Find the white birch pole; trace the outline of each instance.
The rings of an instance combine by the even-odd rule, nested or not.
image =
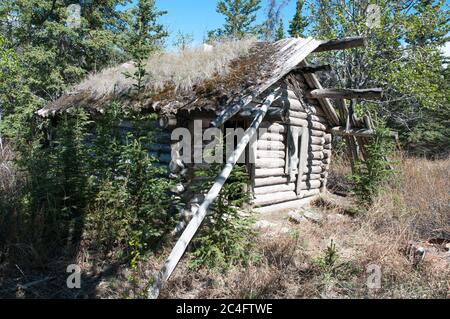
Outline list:
[[[277,95],[277,91],[273,91],[264,101],[261,107],[255,111],[256,115],[251,125],[248,129],[232,154],[230,155],[224,168],[217,178],[214,184],[208,193],[204,201],[195,214],[176,244],[159,273],[157,280],[153,286],[148,289],[148,299],[157,299],[161,288],[164,283],[171,275],[185,251],[187,247],[205,218],[209,207],[218,196],[226,181],[229,177],[238,160],[244,152],[246,147],[249,143],[256,135],[257,131],[267,112],[269,107],[273,102]]]

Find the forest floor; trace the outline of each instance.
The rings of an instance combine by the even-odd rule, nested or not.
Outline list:
[[[259,233],[254,250],[250,253],[255,255],[254,261],[244,267],[234,267],[226,271],[214,269],[190,269],[191,254],[187,253],[161,292],[161,298],[450,298],[450,160],[432,161],[414,158],[401,158],[396,175],[370,209],[362,209],[348,191],[348,167],[338,163],[334,166],[330,182],[330,191],[347,196],[338,196],[331,193],[318,200],[310,207],[271,214],[260,215],[256,224]],[[29,273],[18,264],[3,272],[0,265],[0,296],[14,298],[142,298],[146,296],[146,290],[170,251],[170,244],[157,254],[143,257],[136,268],[115,262],[114,256],[92,256],[88,247],[82,244],[75,261],[83,270],[81,289],[68,289],[66,285],[68,258],[60,257],[36,271]]]

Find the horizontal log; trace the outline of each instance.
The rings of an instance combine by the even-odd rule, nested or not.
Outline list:
[[[297,111],[289,111],[288,113],[288,117],[290,117],[302,119],[307,120],[309,119],[316,122],[327,125],[328,123],[328,122],[325,117],[309,114],[305,113],[307,112]]]
[[[266,132],[262,134],[259,137],[260,140],[271,141],[281,141],[281,142],[285,141],[285,136],[284,134],[276,133]],[[262,132],[261,130],[260,133]]]
[[[326,134],[325,131],[317,130],[310,130],[309,133],[311,136],[320,137],[325,137]]]
[[[279,192],[270,194],[260,195],[256,195],[254,199],[253,204],[256,206],[267,206],[267,205],[279,203],[288,201],[298,199],[297,195],[295,191],[287,191],[285,192]]]
[[[262,195],[275,193],[279,192],[294,191],[296,186],[293,182],[289,184],[278,184],[261,187],[256,187],[254,190],[255,195]]]
[[[318,122],[307,120],[290,117],[288,119],[288,123],[292,125],[298,126],[311,128],[313,129],[325,131],[327,128],[325,125]]]
[[[300,196],[303,198],[311,197],[317,195],[319,195],[321,191],[319,190],[321,189],[314,189],[310,190],[306,190],[302,191],[301,192]]]
[[[379,88],[372,89],[318,89],[310,91],[307,96],[311,98],[318,99],[328,98],[335,99],[346,99],[350,100],[354,99],[358,99],[377,100],[383,98],[383,90]]]
[[[321,174],[324,170],[325,169],[321,166],[310,166],[306,168],[304,173],[319,174]]]
[[[325,139],[325,143],[327,144],[331,144],[333,140],[333,138],[332,134],[326,134]]]
[[[323,152],[311,152],[309,153],[308,154],[308,159],[317,160],[323,160],[325,157]]]
[[[331,150],[332,148],[332,144],[325,144],[323,147],[323,149],[327,150]]]
[[[308,151],[313,152],[319,151],[323,151],[324,150],[324,146],[322,145],[316,145],[310,144],[308,148]]]
[[[355,48],[362,47],[366,47],[367,45],[367,38],[365,37],[347,37],[347,38],[328,40],[323,41],[321,45],[314,51],[314,53],[327,52],[325,51],[342,50]]]
[[[303,190],[318,189],[320,188],[322,184],[320,180],[310,180],[308,181],[300,183],[302,191]]]
[[[254,211],[259,214],[265,214],[269,213],[271,214],[275,212],[282,211],[290,209],[297,209],[307,205],[313,201],[316,200],[317,196],[308,196],[302,199],[298,199],[282,203],[265,206],[259,207],[260,208],[255,208]]]
[[[255,178],[255,183],[254,181],[255,187],[257,187],[268,186],[278,184],[285,184],[289,181],[287,176],[278,176],[280,177],[275,177],[259,178]]]
[[[319,166],[323,165],[323,161],[321,160],[316,160],[309,158],[308,159],[308,165],[311,166]]]
[[[257,158],[266,158],[275,159],[279,158],[284,159],[286,156],[284,151],[264,151],[260,150],[262,151],[257,151]]]
[[[285,176],[285,169],[283,168],[276,168],[274,169],[255,169],[255,174],[256,178],[270,177],[277,176]]]
[[[267,159],[268,158],[260,159],[257,159],[255,164],[257,168],[269,168],[267,169],[274,168],[278,168],[285,167],[285,160],[283,159],[271,159],[273,158]]]
[[[310,142],[315,145],[322,145],[322,147],[325,143],[325,138],[311,136],[310,138]]]
[[[304,174],[302,177],[302,181],[311,180],[320,180],[322,178],[321,174]]]
[[[373,137],[374,132],[372,131],[374,130],[364,129],[351,129],[347,131],[346,128],[342,127],[336,127],[331,129],[332,133],[338,136],[346,136],[365,137]]]
[[[283,142],[277,141],[270,141],[258,140],[257,145],[258,151],[261,150],[268,150],[266,151],[273,150],[277,151],[281,150],[285,150],[285,145]]]
[[[263,122],[260,127],[261,128],[266,130],[272,133],[277,133],[281,134],[286,132],[286,126],[282,124],[276,123],[267,122]]]

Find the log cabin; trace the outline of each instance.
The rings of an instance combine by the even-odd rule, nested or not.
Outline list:
[[[160,137],[149,148],[149,152],[174,175],[182,173],[188,176],[194,176],[193,172],[205,162],[194,159],[195,153],[202,154],[206,144],[200,137],[200,145],[192,145],[190,161],[180,154],[180,140],[169,138],[176,128],[186,127],[193,136],[199,132],[194,132],[196,123],[200,123],[201,135],[210,127],[219,127],[223,129],[236,128],[249,129],[256,112],[271,97],[271,101],[253,139],[246,147],[245,165],[250,178],[250,189],[254,196],[253,204],[257,212],[266,212],[299,207],[326,191],[328,171],[331,163],[332,134],[364,139],[371,135],[371,127],[364,127],[364,120],[356,119],[362,126],[347,127],[347,119],[340,116],[346,108],[344,99],[365,98],[379,98],[382,90],[323,89],[315,73],[331,71],[330,65],[308,65],[306,59],[315,52],[364,46],[364,38],[350,38],[341,40],[325,41],[297,38],[289,38],[273,43],[261,43],[251,39],[229,42],[215,45],[211,51],[198,49],[176,54],[158,54],[148,62],[147,67],[152,70],[145,88],[148,94],[139,102],[143,104],[143,111],[158,112],[161,131]],[[135,71],[132,62],[108,69],[92,75],[58,99],[37,112],[40,116],[47,117],[70,111],[73,107],[83,107],[91,112],[100,114],[114,100],[120,100],[127,107],[133,107],[138,100],[131,93],[132,82],[124,73]],[[342,112],[337,112],[330,99],[341,99]],[[181,185],[175,189],[188,190],[188,185]],[[205,67],[200,63],[213,64]],[[123,123],[124,130],[128,124]],[[177,81],[176,76],[183,78]],[[348,109],[346,117],[350,117]]]
[[[373,131],[373,124],[369,115],[359,118],[345,100],[358,99],[379,99],[382,95],[382,89],[322,88],[317,72],[329,72],[333,66],[309,64],[308,60],[316,53],[333,50],[342,50],[366,46],[366,39],[359,37],[336,40],[317,40],[310,38],[287,38],[274,43],[262,43],[252,39],[226,41],[204,49],[192,49],[178,53],[158,53],[148,59],[146,67],[148,77],[144,86],[145,93],[138,96],[132,93],[133,83],[126,74],[136,71],[132,62],[107,69],[92,75],[59,98],[37,112],[42,117],[55,117],[76,107],[82,107],[94,114],[102,114],[112,101],[120,101],[123,107],[135,108],[137,104],[142,112],[152,112],[158,114],[161,131],[159,140],[149,147],[149,152],[168,168],[168,173],[175,177],[183,176],[187,182],[178,186],[174,192],[189,193],[189,185],[195,183],[195,171],[206,164],[201,156],[199,161],[196,154],[202,154],[207,144],[202,138],[194,139],[194,145],[186,155],[186,148],[182,150],[180,137],[173,133],[184,127],[194,136],[203,135],[211,128],[219,128],[223,132],[231,128],[242,128],[243,132],[232,151],[227,154],[224,167],[209,192],[202,195],[199,201],[195,196],[190,196],[188,209],[191,218],[180,237],[149,296],[157,296],[161,283],[169,277],[207,213],[208,208],[214,201],[234,167],[242,158],[250,179],[248,186],[253,196],[253,208],[256,212],[265,213],[301,207],[326,192],[329,168],[332,163],[332,140],[335,135],[347,139],[351,160],[364,159],[366,145]]]

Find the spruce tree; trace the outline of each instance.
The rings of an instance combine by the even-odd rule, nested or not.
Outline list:
[[[221,29],[210,32],[210,36],[223,36],[228,37],[241,38],[249,33],[256,33],[257,29],[254,23],[256,20],[256,12],[261,8],[260,6],[261,0],[220,0],[217,5],[217,12],[225,16],[225,26]]]
[[[278,28],[276,34],[275,40],[277,41],[283,39],[285,37],[284,24],[283,19],[280,19]]]
[[[296,8],[296,12],[293,18],[290,22],[288,31],[290,36],[293,37],[304,37],[305,35],[305,31],[309,24],[307,19],[303,14],[304,0],[297,0]]]

